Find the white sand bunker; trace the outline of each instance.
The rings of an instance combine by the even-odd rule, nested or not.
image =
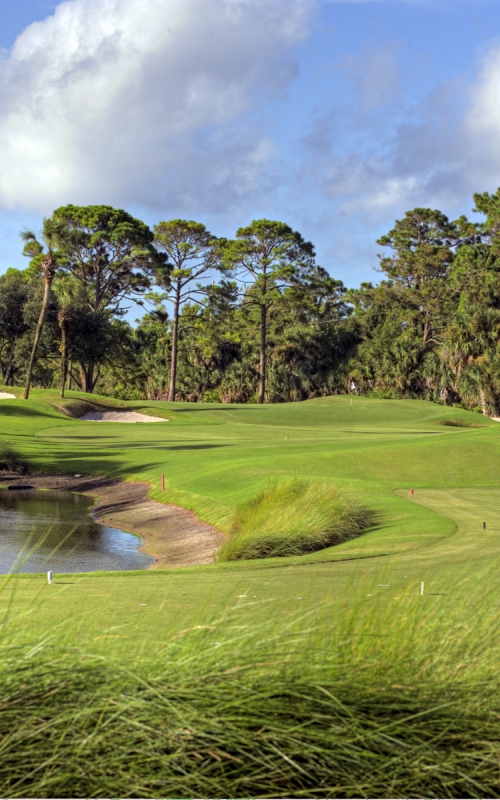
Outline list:
[[[0,392],[0,400],[3,399],[16,399],[16,395],[2,392]]]
[[[131,411],[105,411],[103,412],[91,412],[79,418],[82,420],[89,421],[112,422],[128,423],[147,422],[165,422],[170,421],[163,418],[155,417]]]

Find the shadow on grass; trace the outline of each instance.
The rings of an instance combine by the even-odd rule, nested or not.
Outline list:
[[[143,443],[126,444],[123,449],[152,450],[170,451],[187,450],[203,450],[218,449],[232,446],[231,445],[219,444],[174,445],[170,446],[161,444],[159,445],[151,445],[147,442]],[[113,445],[112,448],[121,449],[123,445]]]
[[[254,404],[246,405],[242,404],[240,405],[229,405],[225,407],[202,407],[195,405],[195,408],[176,408],[172,409],[173,413],[181,414],[214,412],[219,413],[234,411],[257,411],[263,408],[272,408],[274,404],[268,404],[264,405]]]
[[[52,419],[58,419],[61,417],[56,413],[44,412],[38,409],[36,409],[30,406],[23,406],[21,401],[17,401],[10,403],[3,400],[0,412],[2,416],[28,417],[32,418],[37,417],[48,417]]]
[[[418,431],[412,430],[390,431],[386,430],[378,432],[379,431],[354,430],[356,431],[349,430],[345,430],[344,433],[352,433],[358,435],[372,435],[381,436],[394,435],[398,436],[417,435],[439,435],[443,432],[439,431],[432,431],[422,430]]]

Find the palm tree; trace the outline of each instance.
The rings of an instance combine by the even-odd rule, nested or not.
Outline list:
[[[30,257],[34,265],[40,269],[44,278],[44,293],[43,300],[27,371],[24,399],[28,399],[30,390],[32,374],[38,348],[51,298],[52,283],[57,269],[61,251],[64,245],[65,227],[61,222],[44,218],[40,241],[32,231],[25,229],[19,234],[24,244],[23,254]]]
[[[61,398],[64,398],[65,386],[68,370],[68,339],[67,335],[68,331],[68,325],[71,313],[69,308],[63,306],[58,313],[58,319],[61,332],[61,387],[60,394]]]
[[[500,328],[500,313],[498,309],[465,304],[463,309],[458,312],[454,323],[447,328],[444,335],[444,354],[448,359],[457,381],[460,392],[465,398],[479,401],[484,415],[489,416],[491,410],[494,416],[499,413],[498,402],[498,343]]]
[[[65,275],[58,278],[52,289],[57,297],[60,308],[58,312],[58,320],[61,333],[61,386],[60,395],[63,399],[65,395],[66,381],[68,379],[68,390],[70,389],[71,379],[71,361],[68,367],[68,335],[72,317],[76,306],[83,303],[81,286],[75,278],[71,275]]]

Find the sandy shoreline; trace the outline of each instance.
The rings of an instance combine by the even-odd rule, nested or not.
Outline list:
[[[191,512],[173,505],[160,503],[148,498],[149,483],[124,482],[107,478],[74,477],[65,475],[36,475],[24,476],[5,474],[0,477],[0,482],[8,484],[26,483],[38,488],[46,488],[77,492],[99,498],[92,514],[98,522],[141,536],[143,543],[141,551],[157,559],[148,569],[167,569],[213,563],[218,548],[224,540],[224,536],[216,529],[200,520]]]

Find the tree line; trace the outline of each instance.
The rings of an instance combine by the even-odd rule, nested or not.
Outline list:
[[[4,386],[25,384],[25,398],[33,385],[45,387],[60,385],[61,395],[69,388],[133,399],[172,399],[202,402],[283,402],[351,392],[386,398],[415,398],[480,410],[486,414],[500,415],[500,188],[495,194],[474,194],[475,209],[483,219],[450,221],[441,211],[419,207],[410,211],[379,241],[381,282],[348,290],[317,263],[313,245],[284,223],[260,219],[238,230],[233,239],[215,237],[199,222],[181,220],[161,221],[152,229],[125,211],[107,206],[64,206],[44,220],[40,235],[25,229],[21,235],[29,265],[26,270],[9,269],[0,279],[0,366]],[[124,319],[132,299],[145,309],[135,328]]]

